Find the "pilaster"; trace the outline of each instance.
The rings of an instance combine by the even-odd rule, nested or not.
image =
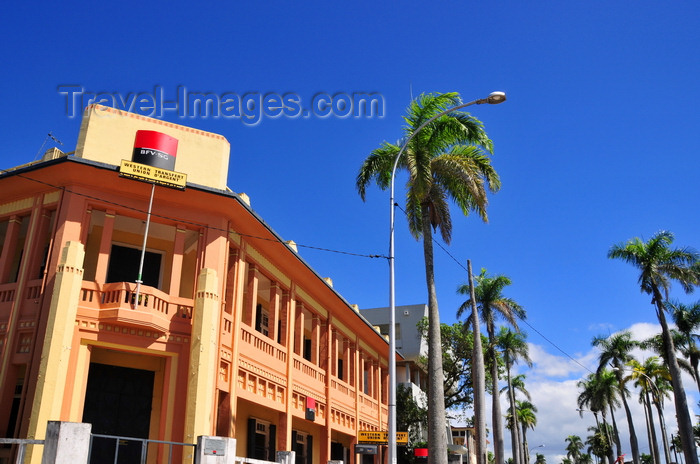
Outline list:
[[[32,405],[27,438],[42,440],[49,420],[62,420],[61,413],[75,327],[75,321],[83,275],[84,247],[80,242],[68,241],[63,248],[56,274],[49,310],[43,346],[38,370],[39,374]]]
[[[214,398],[216,377],[218,370],[216,365],[218,353],[218,329],[220,317],[220,297],[218,293],[218,277],[215,270],[205,268],[198,274],[197,289],[193,314],[188,386],[187,395],[185,425],[185,441],[189,443],[195,443],[198,435],[210,435],[213,430],[213,422],[215,403]]]

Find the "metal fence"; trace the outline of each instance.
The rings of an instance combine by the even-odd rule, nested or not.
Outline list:
[[[97,434],[92,433],[90,441],[89,462],[98,462],[102,464],[110,464],[105,458],[109,456],[114,464],[147,464],[149,449],[158,456],[157,463],[162,464],[172,464],[173,454],[173,447],[182,447],[183,463],[189,463],[194,461],[195,444],[120,436]],[[163,453],[161,449],[153,449],[154,446],[166,447],[168,453]],[[192,452],[188,457],[186,452],[189,446]]]
[[[10,463],[10,458],[12,454],[12,445],[18,445],[17,446],[15,464],[23,464],[27,445],[44,445],[44,440],[23,439],[9,438],[0,438],[0,445],[11,445],[10,447],[3,447],[3,451],[8,450],[7,455],[4,453],[0,454],[0,463]]]

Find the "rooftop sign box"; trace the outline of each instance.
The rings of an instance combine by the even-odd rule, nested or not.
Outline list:
[[[131,161],[122,160],[120,167],[120,176],[140,180],[178,189],[186,189],[187,174],[174,172],[178,143],[177,139],[161,132],[146,130],[137,130],[135,137]]]
[[[178,143],[177,139],[166,134],[160,132],[149,130],[138,130],[136,133],[132,155],[132,161],[138,163],[147,165],[167,170],[174,170],[177,152]]]

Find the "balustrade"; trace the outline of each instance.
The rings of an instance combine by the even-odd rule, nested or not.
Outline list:
[[[80,308],[98,311],[97,317],[101,320],[112,320],[133,325],[141,325],[149,327],[165,332],[171,330],[171,324],[186,324],[188,327],[191,323],[193,299],[174,297],[154,288],[142,285],[138,300],[138,306],[136,302],[136,285],[128,282],[120,282],[101,284],[85,281],[82,286],[80,293]]]

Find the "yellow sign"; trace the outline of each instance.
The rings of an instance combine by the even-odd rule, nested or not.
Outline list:
[[[151,182],[168,187],[172,187],[185,190],[187,178],[186,174],[159,168],[143,164],[122,160],[120,168],[120,175],[124,177]]]
[[[388,432],[384,431],[359,431],[358,436],[358,442],[363,443],[367,443],[388,444]],[[408,432],[396,432],[396,439],[397,443],[404,444],[408,444]]]

